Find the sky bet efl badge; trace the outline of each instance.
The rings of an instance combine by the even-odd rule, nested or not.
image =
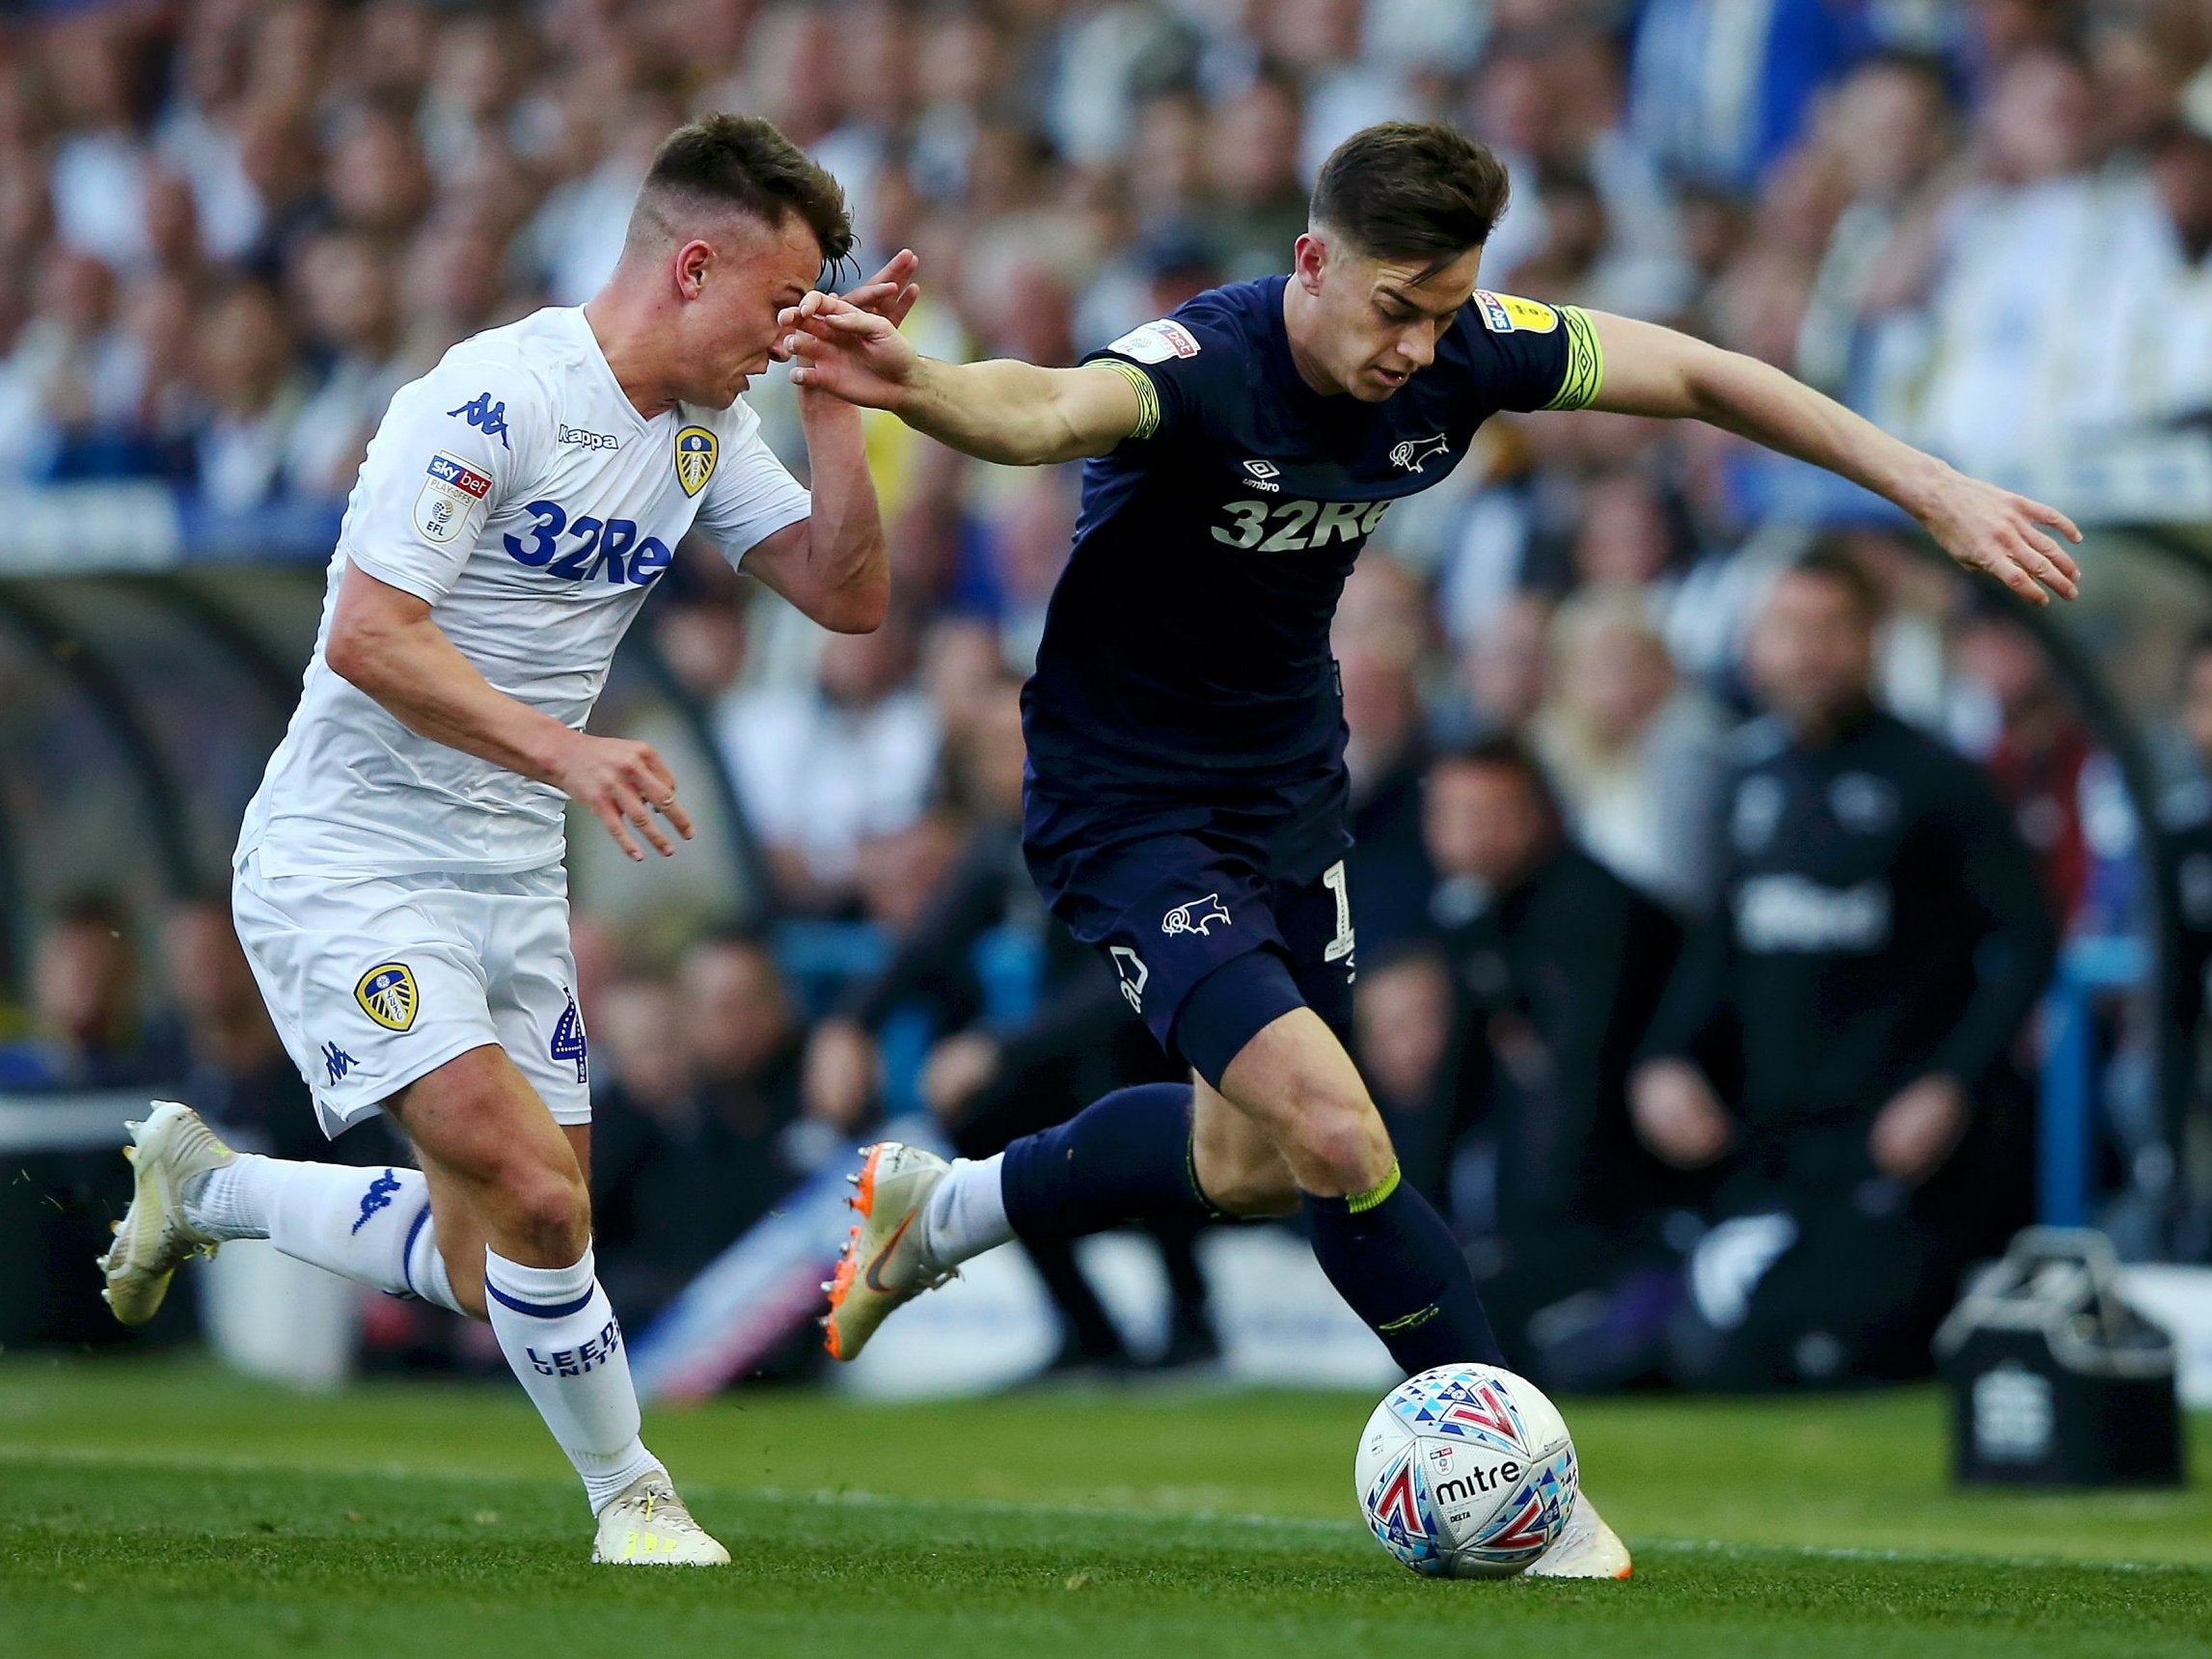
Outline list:
[[[681,429],[675,436],[675,459],[678,480],[687,497],[696,497],[710,479],[718,461],[718,440],[712,432],[702,426],[691,425]]]
[[[453,541],[471,522],[490,492],[492,479],[455,456],[440,450],[432,455],[415,504],[414,518],[417,530],[428,540],[442,545]]]
[[[402,1033],[411,1027],[419,1006],[419,994],[416,982],[408,965],[398,963],[387,963],[371,968],[358,982],[355,994],[358,1003],[373,1021],[390,1030]]]

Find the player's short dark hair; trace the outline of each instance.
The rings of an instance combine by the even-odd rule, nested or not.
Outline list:
[[[1526,743],[1511,732],[1497,731],[1453,744],[1437,751],[1431,763],[1432,772],[1450,766],[1501,770],[1513,775],[1553,818],[1564,817],[1550,775]]]
[[[1364,127],[1340,144],[1323,164],[1311,201],[1310,221],[1341,232],[1363,254],[1384,259],[1421,259],[1426,277],[1488,239],[1507,204],[1509,182],[1505,168],[1488,149],[1440,122],[1389,122]]]
[[[725,203],[775,227],[795,215],[812,231],[820,246],[825,266],[836,266],[848,258],[856,242],[848,204],[839,183],[769,122],[757,117],[722,113],[707,116],[674,131],[659,146],[641,193],[641,204],[669,199]]]
[[[1842,549],[1820,542],[1786,567],[1784,574],[1825,581],[1843,591],[1861,620],[1870,627],[1879,624],[1888,610],[1883,593],[1862,563]]]

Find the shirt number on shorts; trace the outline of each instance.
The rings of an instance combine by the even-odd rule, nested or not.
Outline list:
[[[1345,861],[1340,859],[1324,871],[1321,882],[1334,896],[1336,918],[1336,934],[1324,949],[1324,961],[1330,963],[1351,959],[1355,949],[1355,936],[1350,904],[1348,875]]]
[[[503,539],[508,556],[527,567],[545,567],[549,576],[582,583],[604,573],[609,584],[646,585],[670,563],[671,549],[656,536],[639,537],[635,521],[583,516],[571,522],[565,509],[548,499],[531,503],[525,509],[534,519],[528,540],[511,532]],[[564,532],[577,543],[562,555],[559,543]]]

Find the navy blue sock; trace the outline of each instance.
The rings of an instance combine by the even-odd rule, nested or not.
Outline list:
[[[1395,1359],[1410,1375],[1446,1364],[1469,1362],[1505,1366],[1463,1252],[1437,1211],[1412,1185],[1402,1181],[1395,1163],[1387,1180],[1370,1192],[1339,1198],[1302,1194],[1316,1258],[1340,1295],[1382,1340]]]
[[[1132,1221],[1175,1216],[1207,1217],[1215,1214],[1198,1189],[1191,1156],[1193,1091],[1189,1085],[1161,1083],[1120,1089],[1102,1098],[1067,1123],[1013,1142],[1005,1149],[999,1176],[1007,1218],[1019,1237],[1031,1241],[1082,1237]]]

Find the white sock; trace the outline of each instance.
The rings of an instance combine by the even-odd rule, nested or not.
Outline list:
[[[587,1248],[576,1265],[558,1268],[535,1268],[517,1264],[486,1249],[485,1287],[491,1324],[509,1364],[585,1483],[594,1514],[641,1476],[661,1466],[640,1440],[641,1416],[618,1323],[596,1276],[593,1253]]]
[[[1002,1154],[978,1161],[956,1159],[930,1198],[924,1219],[924,1249],[934,1265],[948,1268],[1013,1238],[1014,1234],[1004,1207],[1000,1174]]]
[[[436,1243],[424,1177],[416,1169],[341,1166],[291,1161],[247,1154],[209,1173],[183,1201],[188,1220],[218,1238],[267,1237],[284,1253],[391,1294],[417,1296],[452,1311],[460,1311]]]

